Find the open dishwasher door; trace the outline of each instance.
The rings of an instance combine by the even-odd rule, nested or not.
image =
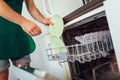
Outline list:
[[[12,71],[15,76],[20,80],[44,80],[42,79],[41,79],[30,73],[26,71],[12,65],[11,68]]]

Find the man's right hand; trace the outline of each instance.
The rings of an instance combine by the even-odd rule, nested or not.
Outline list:
[[[23,23],[21,25],[22,29],[31,36],[36,36],[41,34],[41,30],[34,22],[27,20],[23,21]]]

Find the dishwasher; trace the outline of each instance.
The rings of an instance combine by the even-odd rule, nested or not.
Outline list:
[[[64,30],[64,31],[61,38],[65,44],[65,47],[61,47],[53,48],[49,45],[49,47],[46,51],[48,52],[48,57],[49,61],[58,61],[58,62],[62,67],[61,63],[68,62],[71,76],[72,78],[72,80],[119,80],[120,78],[116,57],[112,40],[111,35],[109,28],[109,26],[106,18],[106,14],[102,6],[103,4],[101,3],[105,0],[84,0],[85,7],[84,5],[83,8],[76,10],[76,11],[69,15],[64,17],[64,23],[66,23]],[[91,7],[89,6],[93,7],[93,5],[97,5],[97,7],[95,6],[92,11],[91,8],[88,8],[89,11],[86,10],[84,14],[83,12],[82,14],[82,9],[83,11],[84,12],[84,8]],[[54,52],[57,48],[59,51],[59,53],[55,53],[58,55],[54,55]],[[81,14],[78,15],[80,16],[75,16],[80,12],[81,10]],[[63,49],[66,49],[66,52],[62,52]],[[93,14],[88,16],[88,15],[89,13]],[[70,20],[73,18],[74,18],[72,21]],[[75,19],[78,18],[79,18],[79,20]],[[77,10],[79,12],[77,14]],[[93,10],[94,12],[94,13],[92,12]],[[87,14],[87,17],[84,16],[86,16]],[[71,22],[70,24],[68,23]],[[89,5],[86,5],[87,4]]]

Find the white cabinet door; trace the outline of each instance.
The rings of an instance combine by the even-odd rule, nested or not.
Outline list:
[[[43,0],[44,7],[44,12],[48,15],[50,15],[48,13],[51,12],[54,14],[59,14],[63,17],[67,15],[77,9],[83,5],[83,1],[81,0]],[[46,13],[47,10],[49,12],[47,13]],[[45,10],[46,7],[48,8],[46,9]],[[47,3],[47,6],[46,5]]]

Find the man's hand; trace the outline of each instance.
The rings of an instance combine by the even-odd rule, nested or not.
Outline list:
[[[33,18],[39,22],[43,23],[44,25],[48,26],[53,24],[50,20],[50,18],[45,18],[37,8],[34,3],[34,0],[25,0],[25,1],[27,8],[27,9]]]
[[[42,23],[47,26],[52,25],[55,23],[51,22],[50,18],[43,18],[41,22]]]
[[[41,29],[34,23],[31,21],[28,20],[24,21],[21,25],[22,29],[31,36],[36,36],[40,34],[41,34]]]

